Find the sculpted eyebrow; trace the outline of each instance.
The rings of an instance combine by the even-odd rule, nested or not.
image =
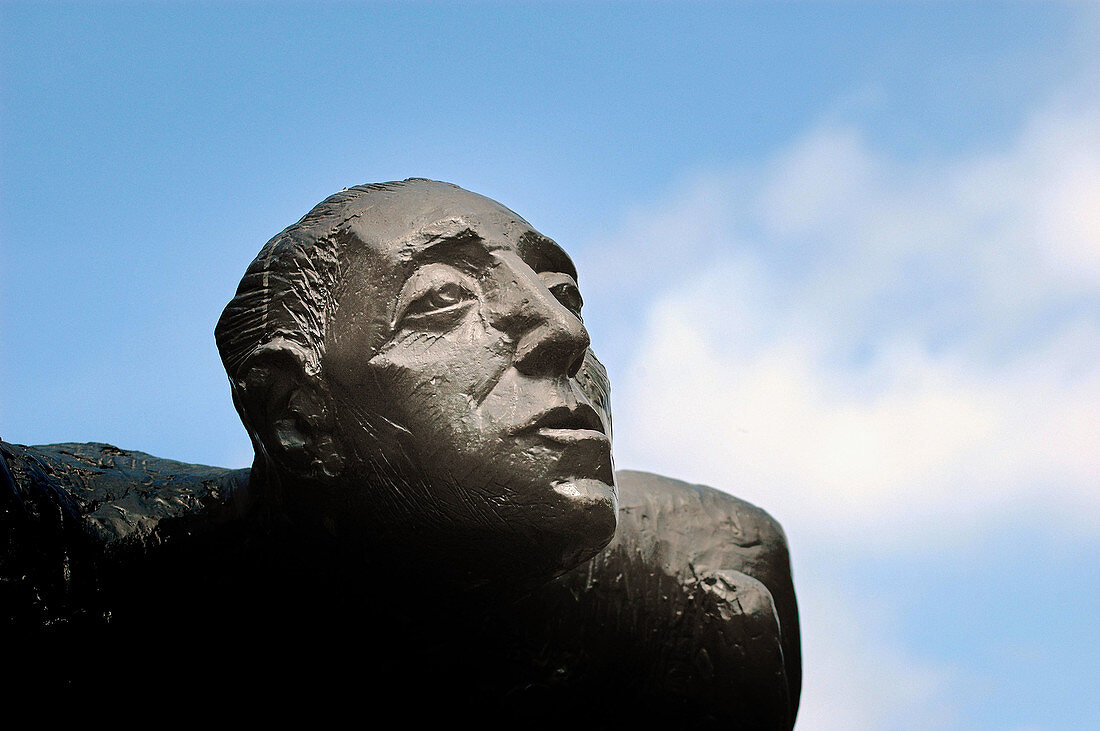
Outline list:
[[[492,261],[485,241],[469,228],[453,234],[440,236],[430,241],[412,255],[412,263],[415,267],[430,263],[442,263],[480,269]]]
[[[519,243],[519,247],[522,258],[537,272],[559,272],[567,275],[577,282],[577,274],[575,266],[569,257],[557,243],[550,239],[532,232],[523,235]]]

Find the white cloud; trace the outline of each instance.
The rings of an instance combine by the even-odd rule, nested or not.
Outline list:
[[[967,158],[912,163],[894,160],[870,148],[856,129],[832,126],[813,131],[759,169],[698,179],[652,211],[638,211],[612,239],[630,248],[630,259],[660,271],[663,287],[650,308],[632,360],[616,382],[616,448],[619,465],[658,471],[723,487],[768,508],[792,530],[842,537],[856,530],[880,547],[901,547],[992,523],[1012,511],[1037,509],[1065,525],[1092,532],[1100,521],[1100,336],[1100,114],[1096,108],[1052,108],[1032,118],[1009,149]],[[621,287],[638,286],[638,278],[619,274]]]
[[[758,198],[760,216],[767,230],[778,236],[802,233],[820,228],[824,224],[835,228],[845,222],[852,212],[850,202],[854,199],[865,199],[872,191],[867,188],[876,178],[876,162],[866,148],[857,130],[850,128],[818,129],[806,136],[790,149],[779,154],[768,167]]]
[[[1035,531],[1077,531],[1093,540],[1100,525],[1100,226],[1100,114],[1094,106],[1051,108],[1033,117],[1007,149],[950,160],[901,161],[873,150],[854,126],[830,125],[812,131],[760,167],[690,180],[664,202],[634,213],[602,248],[605,262],[632,261],[634,270],[595,271],[596,285],[635,303],[639,291],[655,292],[643,314],[626,364],[615,363],[616,463],[720,487],[767,508],[786,526],[797,568],[842,565],[888,551],[960,556],[949,549],[1026,514]],[[805,680],[799,729],[962,727],[956,702],[984,680],[930,660],[924,648],[909,648],[888,619],[898,611],[810,571],[796,572],[803,622]]]

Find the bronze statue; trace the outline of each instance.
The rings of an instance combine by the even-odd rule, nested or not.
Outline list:
[[[605,371],[589,348],[575,268],[561,248],[502,205],[444,182],[414,180],[352,187],[330,197],[266,244],[248,270],[214,331],[238,410],[256,449],[251,471],[186,465],[104,445],[19,446],[0,442],[4,540],[2,599],[8,634],[67,657],[61,666],[40,660],[44,681],[90,692],[103,664],[124,677],[155,671],[181,681],[195,664],[219,658],[250,691],[366,695],[374,706],[416,703],[427,692],[438,715],[468,714],[486,724],[581,719],[594,728],[630,721],[763,728],[792,727],[800,688],[798,623],[785,537],[767,513],[722,492],[640,472],[613,471],[609,385]],[[120,647],[153,647],[149,657],[88,658],[88,643]],[[336,672],[337,662],[355,659],[354,672]]]

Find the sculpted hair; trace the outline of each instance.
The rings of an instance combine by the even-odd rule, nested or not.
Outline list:
[[[233,298],[225,308],[214,331],[216,343],[228,376],[236,389],[252,356],[265,345],[281,340],[297,344],[306,355],[305,370],[312,375],[318,374],[324,347],[326,325],[335,308],[336,292],[351,235],[346,224],[363,213],[365,199],[374,194],[393,192],[415,181],[407,181],[355,186],[331,195],[312,209],[301,219],[268,241],[246,271]]]

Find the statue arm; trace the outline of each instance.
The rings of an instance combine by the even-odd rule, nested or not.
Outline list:
[[[798,617],[786,538],[779,524],[767,512],[724,492],[647,473],[624,471],[617,474],[620,492],[620,529],[604,554],[642,558],[646,570],[672,576],[684,589],[688,611],[695,621],[694,641],[713,663],[722,662],[724,669],[715,668],[715,676],[727,679],[731,707],[744,706],[744,698],[758,697],[760,717],[776,721],[775,729],[793,726],[801,685],[801,665]]]

